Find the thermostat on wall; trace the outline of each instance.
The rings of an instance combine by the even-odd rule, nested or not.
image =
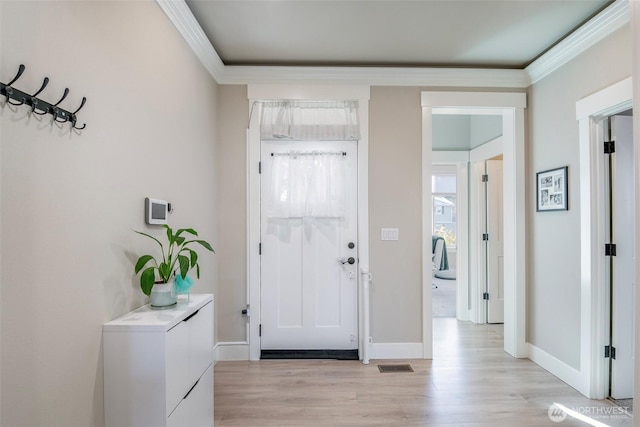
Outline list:
[[[170,204],[166,201],[147,197],[145,200],[145,219],[146,223],[152,225],[156,225],[167,224],[168,214],[170,210]]]

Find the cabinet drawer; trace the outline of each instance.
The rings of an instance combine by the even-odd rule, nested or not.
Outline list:
[[[212,362],[212,349],[213,303],[208,303],[167,332],[167,354],[166,379],[167,415],[172,412],[198,379]]]
[[[213,365],[211,364],[189,393],[178,405],[176,409],[169,415],[167,425],[169,427],[211,427],[213,423]]]

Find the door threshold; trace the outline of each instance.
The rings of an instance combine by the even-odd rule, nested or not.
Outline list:
[[[261,360],[278,359],[323,359],[346,360],[359,360],[358,349],[346,350],[333,350],[329,349],[317,350],[279,350],[261,350]]]

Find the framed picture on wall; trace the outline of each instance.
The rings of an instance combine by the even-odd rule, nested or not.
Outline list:
[[[547,211],[568,210],[568,189],[567,176],[568,166],[563,167],[536,173],[536,211],[541,212]]]

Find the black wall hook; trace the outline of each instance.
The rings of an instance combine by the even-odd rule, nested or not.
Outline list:
[[[83,97],[80,106],[71,114],[74,115],[81,109],[82,109],[86,102],[86,97]]]
[[[18,106],[24,104],[25,100],[24,99],[19,99],[14,95],[14,91],[11,87],[12,84],[19,79],[25,70],[25,66],[22,64],[20,64],[19,69],[15,77],[4,87],[0,85],[0,93],[6,97],[8,102],[12,105]],[[11,99],[18,99],[19,102],[12,102]]]
[[[19,69],[16,75],[7,85],[7,86],[11,86],[13,83],[19,79],[25,70],[25,66],[22,64],[20,64]]]
[[[23,95],[27,95],[10,87],[6,87],[3,94],[7,97],[7,102],[12,105],[17,106],[23,105],[25,103],[26,99]],[[19,102],[15,102],[11,100],[13,99],[18,101]]]
[[[82,109],[86,102],[86,97],[83,97],[80,106],[72,113],[72,117],[71,121],[72,123],[72,127],[75,129],[81,130],[85,128],[87,124],[83,124],[81,128],[76,126],[77,120],[76,113]]]
[[[30,100],[32,107],[32,112],[39,115],[44,115],[48,113],[48,110],[44,107],[40,108],[39,104],[43,104],[37,97],[38,93],[39,94],[45,89],[49,82],[49,78],[45,76],[43,83],[41,87],[37,92],[33,94]]]
[[[65,88],[63,95],[58,102],[54,104],[49,108],[48,113],[53,115],[55,121],[55,119],[58,113],[58,108],[57,106],[66,98],[69,93],[69,89]]]
[[[16,82],[21,76],[25,70],[25,66],[21,63],[15,77],[7,84],[0,82],[0,95],[5,96],[6,100],[9,104],[18,106],[25,104],[31,106],[32,112],[39,115],[51,114],[54,121],[61,123],[70,122],[73,128],[80,130],[86,128],[86,123],[81,127],[77,127],[77,118],[76,113],[82,109],[86,102],[86,97],[83,97],[80,105],[77,110],[72,113],[58,106],[69,94],[69,89],[65,88],[63,95],[57,103],[52,104],[37,97],[47,86],[49,82],[49,78],[45,77],[39,90],[32,95],[30,95],[11,86]]]

